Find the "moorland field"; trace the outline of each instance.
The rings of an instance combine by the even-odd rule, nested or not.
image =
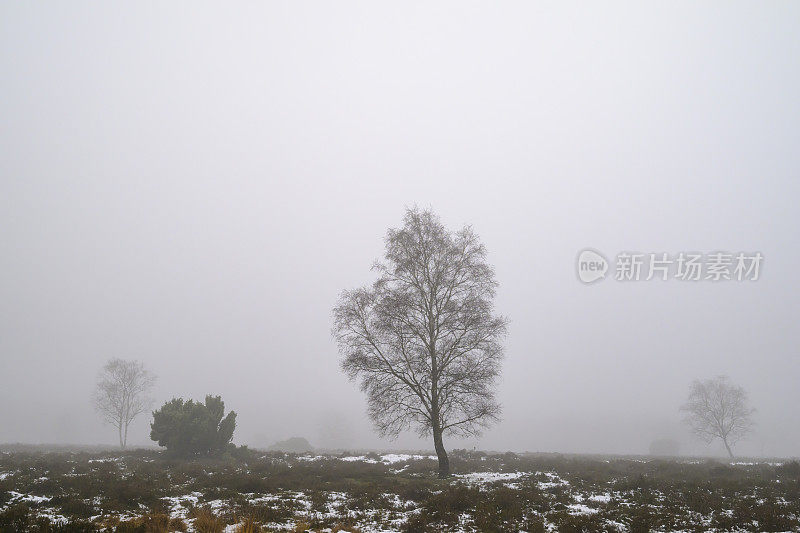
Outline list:
[[[722,462],[707,459],[495,453],[456,450],[451,454],[452,478],[437,479],[435,457],[426,454],[368,453],[291,454],[239,448],[221,458],[189,460],[177,459],[158,451],[47,450],[31,447],[0,448],[0,532],[25,531],[54,532],[101,531],[128,532],[188,531],[205,532],[312,531],[379,532],[468,531],[472,532],[541,531],[800,531],[800,464],[794,461]]]

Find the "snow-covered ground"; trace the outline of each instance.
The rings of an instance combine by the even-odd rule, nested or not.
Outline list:
[[[381,461],[385,464],[392,464],[401,462],[416,461],[422,460],[424,459],[437,460],[437,457],[434,455],[421,455],[399,454],[385,454],[381,456]]]
[[[458,475],[456,477],[468,483],[479,484],[484,484],[507,481],[518,480],[529,475],[528,473],[520,472],[510,472],[506,473],[500,472],[475,472],[471,473]]]
[[[12,491],[8,491],[11,496],[9,501],[12,503],[18,503],[23,502],[32,503],[36,504],[49,501],[53,498],[49,497],[23,494],[18,492]]]
[[[0,464],[0,513],[14,505],[27,505],[35,515],[59,524],[69,522],[63,502],[92,509],[90,520],[100,525],[106,521],[134,519],[148,513],[166,511],[172,519],[183,520],[191,532],[199,509],[205,508],[227,523],[224,530],[234,533],[242,518],[257,509],[274,521],[261,523],[273,530],[290,531],[303,524],[326,524],[313,531],[329,531],[342,521],[365,533],[400,531],[408,521],[415,521],[461,497],[474,502],[472,509],[451,516],[447,531],[475,532],[481,501],[492,501],[491,506],[504,504],[490,498],[498,494],[540,521],[546,530],[557,531],[566,523],[603,524],[608,531],[629,531],[628,509],[642,508],[642,490],[637,487],[640,480],[664,467],[663,461],[649,465],[641,460],[615,459],[609,462],[597,458],[589,470],[581,470],[585,463],[551,459],[533,460],[511,454],[463,455],[451,462],[458,471],[448,482],[436,479],[435,455],[408,453],[334,455],[257,454],[246,462],[232,461],[185,463],[165,462],[157,456],[85,457],[47,471],[34,462],[23,468],[18,460]],[[62,487],[73,487],[85,477],[97,475],[96,480],[125,480],[146,471],[148,479],[161,477],[159,505],[109,503],[104,493],[89,493],[76,503],[74,495],[65,500]],[[737,497],[747,497],[749,506],[764,506],[784,512],[800,532],[800,506],[792,495],[793,474],[784,474],[780,463],[739,462],[727,463],[735,467],[726,471],[757,472],[762,476],[774,475],[767,487],[755,487]],[[686,529],[714,529],[716,516],[738,521],[742,509],[733,510],[732,504],[702,513],[682,504]],[[675,498],[674,486],[667,485],[663,490],[648,485],[645,506],[654,513],[667,508]],[[704,461],[695,465],[684,462],[678,468],[690,468],[712,473],[715,464]],[[273,480],[284,475],[292,484],[292,491]],[[353,477],[345,484],[331,481],[342,474]],[[372,479],[382,484],[380,490],[370,494]],[[259,492],[234,492],[230,487],[242,487]],[[153,470],[152,461],[158,460],[164,471]],[[625,477],[625,483],[618,485],[615,476]],[[357,476],[369,476],[367,484]],[[580,477],[582,472],[592,472],[586,477]]]
[[[419,461],[425,459],[437,460],[436,455],[403,454],[389,453],[376,456],[379,458],[371,457],[366,455],[350,456],[343,456],[309,455],[299,456],[297,459],[301,461],[319,461],[328,459],[332,459],[347,462],[362,462],[370,464],[376,464],[381,463],[386,465],[414,461]]]

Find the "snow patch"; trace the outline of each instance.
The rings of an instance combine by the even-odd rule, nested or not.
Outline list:
[[[580,503],[572,504],[566,506],[570,511],[571,514],[593,514],[598,512],[599,510]]]
[[[525,472],[509,472],[505,473],[501,472],[475,472],[456,476],[459,478],[469,483],[476,484],[487,484],[497,482],[517,480],[527,475]]]
[[[11,501],[16,502],[21,502],[40,503],[49,501],[53,498],[49,497],[43,496],[28,495],[13,491],[9,491],[9,494],[11,494]]]
[[[400,454],[385,454],[381,456],[381,462],[388,464],[392,464],[400,462],[404,462],[414,460],[421,460],[428,459],[437,460],[437,457],[432,455],[422,455]]]
[[[595,502],[602,503],[609,503],[612,497],[610,493],[606,493],[604,494],[597,494],[589,496],[588,500]]]

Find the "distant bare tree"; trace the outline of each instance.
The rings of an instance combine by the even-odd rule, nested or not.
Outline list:
[[[128,428],[133,419],[150,407],[152,400],[147,394],[155,382],[155,376],[147,370],[141,362],[116,359],[111,359],[104,366],[100,372],[93,399],[95,407],[103,417],[105,421],[117,428],[120,446],[124,449],[127,445]]]
[[[730,447],[749,432],[752,426],[751,416],[755,411],[748,406],[747,392],[741,387],[730,384],[725,376],[721,376],[714,379],[693,381],[687,402],[682,408],[686,415],[685,420],[696,435],[708,443],[717,438],[721,439],[730,457],[734,458]]]
[[[492,314],[496,285],[493,269],[485,262],[486,250],[469,226],[457,232],[448,231],[430,210],[406,210],[403,228],[389,230],[386,239],[385,262],[374,264],[379,276],[372,286],[343,292],[334,311],[334,334],[343,358],[341,366],[351,379],[361,378],[361,389],[367,393],[369,415],[381,435],[395,437],[403,430],[413,427],[423,436],[432,434],[441,477],[449,477],[449,460],[443,444],[443,434],[475,435],[499,417],[500,407],[495,399],[494,388],[503,354],[502,340],[506,331],[506,319]]]

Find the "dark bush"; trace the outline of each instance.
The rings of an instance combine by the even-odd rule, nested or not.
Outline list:
[[[235,429],[236,412],[231,411],[224,418],[224,403],[219,396],[210,396],[205,397],[205,403],[194,402],[193,400],[185,401],[179,397],[166,403],[158,410],[153,413],[153,421],[151,425],[151,439],[178,456],[187,457],[199,455],[220,454],[227,450]]]

